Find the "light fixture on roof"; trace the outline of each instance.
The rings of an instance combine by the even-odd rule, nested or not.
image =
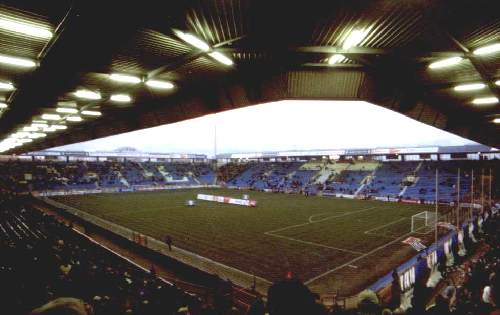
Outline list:
[[[115,102],[126,103],[131,102],[131,97],[129,95],[125,94],[113,94],[110,99]]]
[[[8,106],[6,103],[0,102],[0,109],[4,109],[9,107]]]
[[[165,89],[172,89],[175,87],[173,83],[169,81],[158,80],[154,80],[150,79],[152,80],[148,80],[144,83],[148,86],[152,88]]]
[[[73,114],[78,113],[78,109],[74,108],[64,107],[58,107],[57,109],[56,107],[56,112],[60,113],[64,113]]]
[[[482,83],[470,83],[472,84],[468,84],[458,85],[454,87],[454,90],[458,92],[467,91],[480,90],[485,88],[486,86],[486,84]]]
[[[78,91],[74,92],[74,95],[80,98],[93,100],[97,100],[101,99],[101,95],[100,93],[88,90],[76,90]]]
[[[498,98],[496,97],[484,97],[480,98],[477,98],[472,101],[473,104],[478,105],[482,105],[495,104],[499,102]]]
[[[357,45],[364,39],[367,34],[367,30],[359,29],[355,29],[357,30],[352,30],[344,41],[342,47],[343,49],[347,50]]]
[[[437,61],[430,64],[429,67],[431,69],[436,69],[443,68],[455,65],[462,61],[463,59],[462,57],[456,56],[457,57],[452,57],[440,60]]]
[[[485,46],[481,47],[473,51],[473,54],[476,55],[485,55],[497,52],[500,52],[500,43],[495,43]]]
[[[50,133],[51,132],[55,132],[57,129],[52,126],[44,128],[43,127],[43,131],[46,132]]]
[[[210,47],[206,42],[191,34],[183,32],[179,30],[174,30],[175,35],[187,43],[203,51],[209,51]]]
[[[500,124],[500,118],[494,118],[492,122],[496,124]]]
[[[37,128],[44,128],[48,127],[48,125],[44,123],[32,123],[31,126]]]
[[[57,104],[58,107],[77,107],[77,105],[76,101],[58,101]]]
[[[18,142],[24,143],[28,143],[34,141],[30,138],[23,138],[18,140],[20,141]]]
[[[137,84],[141,82],[141,80],[139,77],[123,74],[114,73],[109,75],[110,79],[114,81],[126,83]]]
[[[44,133],[37,132],[33,132],[28,135],[28,138],[35,139],[39,138],[46,137],[46,134]]]
[[[38,120],[32,120],[32,123],[41,123],[45,124],[48,122],[45,120],[40,120],[36,119]]]
[[[81,111],[82,116],[83,115],[90,116],[100,116],[103,114],[99,111],[88,110],[85,110]]]
[[[66,127],[68,126],[59,124],[55,124],[50,126],[54,128],[57,130],[64,130],[68,128]]]
[[[14,85],[10,82],[0,82],[0,90],[10,91],[15,89]]]
[[[74,116],[67,116],[66,119],[67,121],[74,122],[79,122],[83,121],[82,117],[77,115],[72,115]]]
[[[27,126],[23,128],[23,131],[30,132],[38,131],[38,128],[37,127]]]
[[[45,28],[13,20],[2,18],[0,18],[0,28],[14,32],[20,33],[34,37],[41,38],[50,39],[53,35],[51,31]]]
[[[214,51],[207,54],[210,56],[221,63],[228,66],[232,65],[234,62],[228,57],[220,52],[216,51]]]
[[[11,137],[18,138],[24,138],[28,136],[29,134],[28,132],[24,132],[21,131],[17,132],[11,135]]]
[[[4,55],[0,55],[0,63],[16,66],[29,68],[34,67],[37,65],[35,62],[29,59],[15,57]]]
[[[339,63],[345,60],[347,58],[344,55],[340,54],[335,54],[328,58],[328,64],[334,64]]]
[[[62,119],[60,115],[58,114],[44,114],[40,117],[42,117],[42,119],[49,120],[60,120]]]

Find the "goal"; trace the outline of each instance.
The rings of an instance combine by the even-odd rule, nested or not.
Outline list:
[[[425,211],[414,215],[411,218],[411,232],[414,233],[420,233],[425,234],[433,230],[435,227],[437,220],[436,213],[431,211]]]

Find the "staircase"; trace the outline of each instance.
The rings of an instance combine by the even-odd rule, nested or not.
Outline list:
[[[319,170],[319,175],[314,182],[314,184],[324,184],[328,179],[331,175],[332,174],[331,170],[325,169],[320,171]]]

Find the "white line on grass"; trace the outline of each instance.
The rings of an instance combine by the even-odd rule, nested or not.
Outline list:
[[[404,217],[399,219],[383,225],[375,227],[375,228],[368,230],[363,233],[368,234],[370,234],[370,232],[377,230],[382,228],[393,224],[399,222],[403,220],[408,219],[408,217]]]
[[[345,267],[351,265],[355,262],[360,260],[388,246],[400,241],[401,240],[413,234],[413,232],[409,232],[399,237],[394,240],[384,244],[374,249],[343,264],[325,272],[308,280],[308,281],[304,282],[305,285],[308,285],[313,282],[325,276]]]
[[[326,213],[322,213],[311,215],[308,219],[309,223],[314,223],[315,221],[314,222],[313,217],[322,216],[320,215],[328,214],[328,212]]]
[[[318,220],[315,221],[292,225],[277,229],[265,232],[264,234],[273,233],[274,233],[286,230],[297,227],[305,226],[311,224],[322,222],[331,219],[338,218],[346,216],[353,214],[367,211],[375,208],[377,207],[370,207],[364,209],[355,211],[351,211],[338,215],[331,216]]]
[[[346,252],[354,254],[362,255],[364,253],[355,251],[340,248],[326,245],[318,243],[307,241],[302,240],[294,238],[281,235],[275,234],[268,232],[263,233],[267,235],[280,238],[305,244],[320,247]]]

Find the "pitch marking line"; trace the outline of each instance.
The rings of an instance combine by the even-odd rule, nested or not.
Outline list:
[[[309,217],[308,222],[288,226],[270,231],[264,232],[265,235],[271,236],[297,242],[304,244],[320,247],[336,250],[358,255],[362,255],[365,253],[361,252],[355,251],[336,247],[308,241],[303,240],[281,235],[275,233],[297,227],[305,226],[311,224],[321,222],[332,219],[346,216],[367,211],[368,211],[373,209],[377,207],[371,207],[355,211],[351,211],[338,215],[331,216],[321,219],[313,221],[312,218],[315,216],[326,214],[327,213],[322,213],[313,215]]]
[[[267,235],[280,238],[305,244],[320,247],[336,250],[350,253],[360,255],[364,254],[361,252],[354,251],[340,248],[326,245],[318,243],[307,241],[302,240],[294,238],[281,235],[275,234],[268,232],[263,233]]]
[[[375,227],[375,228],[368,230],[363,233],[368,234],[370,234],[370,232],[375,231],[384,227],[394,224],[403,220],[408,219],[408,217],[404,217],[399,219],[383,225]]]
[[[312,219],[315,217],[320,216],[325,214],[329,214],[327,213],[318,213],[320,214],[315,214],[310,216],[308,219],[309,223],[312,223],[317,222]]]
[[[352,264],[366,257],[371,255],[376,252],[388,246],[398,242],[407,237],[415,233],[413,232],[409,232],[391,241],[372,250],[345,263],[325,272],[306,281],[304,284],[307,285],[319,279],[336,271]]]
[[[347,212],[339,215],[330,216],[325,218],[314,221],[311,222],[311,221],[299,224],[292,225],[277,229],[265,232],[264,234],[274,233],[290,229],[297,227],[305,226],[311,224],[322,222],[331,219],[338,218],[346,216],[353,214],[367,211],[375,208],[377,207],[371,207],[360,210]],[[308,218],[311,219],[311,217]]]

